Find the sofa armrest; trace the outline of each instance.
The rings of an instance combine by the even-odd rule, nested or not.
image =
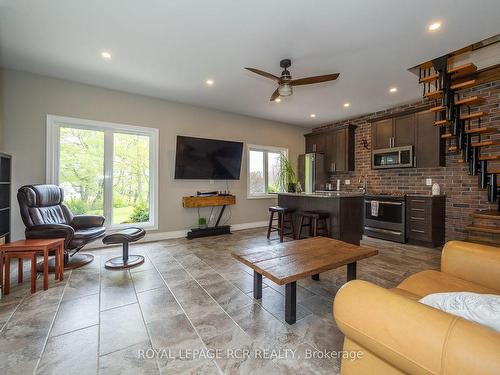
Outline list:
[[[37,225],[25,230],[25,235],[27,239],[33,239],[56,238],[65,238],[65,249],[67,248],[69,243],[74,236],[75,231],[71,226],[64,224],[45,224],[41,225]]]
[[[340,330],[351,340],[372,354],[401,371],[412,374],[419,373],[430,374],[477,373],[492,374],[500,368],[500,357],[497,352],[500,345],[500,333],[425,305],[364,281],[357,280],[348,283],[341,288],[335,297],[334,308],[334,316]],[[362,357],[354,360],[343,359],[349,363],[342,363],[343,372],[348,373],[357,366],[351,361],[363,361]]]
[[[465,280],[469,281],[500,291],[500,248],[496,247],[461,241],[450,241],[444,246],[441,261],[441,271],[459,278]]]
[[[99,215],[75,215],[72,219],[70,225],[76,229],[80,229],[96,227],[100,227],[104,225],[105,219],[103,216]]]

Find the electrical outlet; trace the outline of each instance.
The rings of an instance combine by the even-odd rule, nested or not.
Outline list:
[[[350,185],[350,180],[348,179],[345,180],[345,185]]]
[[[432,180],[431,178],[427,178],[426,181],[426,185],[428,186],[432,186]]]

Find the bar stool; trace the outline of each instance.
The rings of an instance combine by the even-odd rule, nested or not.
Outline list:
[[[309,227],[309,236],[314,237],[318,236],[318,231],[321,230],[323,235],[329,237],[330,235],[330,231],[331,217],[329,212],[321,211],[300,211],[298,214],[299,218],[299,222],[297,238],[299,240],[302,233],[303,228]],[[305,224],[304,219],[308,219]],[[320,227],[319,224],[323,224]]]
[[[295,230],[293,222],[293,213],[296,211],[285,207],[277,206],[273,206],[268,208],[270,213],[269,224],[267,234],[267,238],[270,239],[270,235],[272,231],[277,231],[279,235],[280,242],[283,242],[284,235],[292,235],[295,239]],[[291,228],[291,232],[285,233],[285,224],[289,224]],[[277,226],[273,226],[273,223],[276,219],[278,223]],[[277,217],[275,219],[274,214],[277,213]]]

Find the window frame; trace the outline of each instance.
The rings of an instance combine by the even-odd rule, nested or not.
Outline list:
[[[271,146],[258,145],[252,144],[247,144],[247,150],[246,154],[247,158],[247,199],[267,199],[276,197],[277,193],[268,193],[268,153],[270,152],[277,153],[281,153],[288,158],[288,149],[283,147]],[[265,187],[265,193],[255,194],[250,193],[250,151],[258,151],[263,152],[264,181]]]
[[[46,121],[47,126],[46,149],[46,183],[59,185],[60,127],[69,127],[88,130],[102,131],[104,134],[104,179],[103,214],[106,218],[105,225],[107,229],[121,229],[126,227],[135,226],[150,230],[158,230],[158,193],[159,129],[132,125],[53,115],[48,114]],[[146,136],[150,137],[149,162],[150,169],[149,196],[150,219],[149,222],[128,224],[113,224],[112,220],[113,168],[113,132],[119,133]]]

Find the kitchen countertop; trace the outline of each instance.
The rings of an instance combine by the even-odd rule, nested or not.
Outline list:
[[[337,191],[334,191],[330,192],[326,192],[304,193],[289,193],[285,192],[281,193],[276,193],[279,195],[285,195],[303,197],[326,198],[332,198],[355,197],[360,197],[364,196],[364,194],[360,192]]]

